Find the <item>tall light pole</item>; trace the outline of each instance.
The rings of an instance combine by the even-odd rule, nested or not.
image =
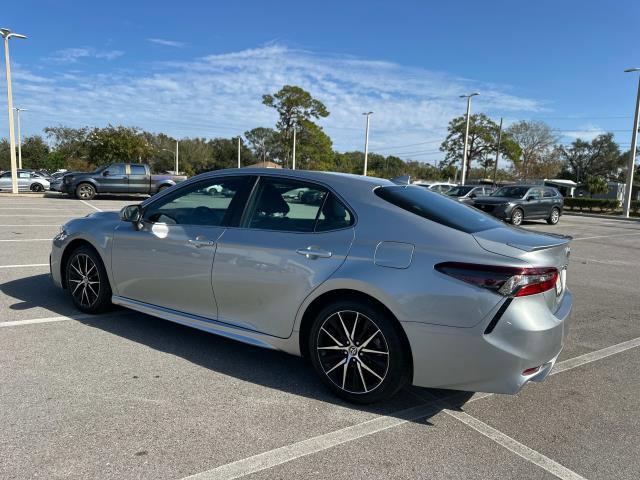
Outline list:
[[[237,168],[241,168],[241,138],[242,137],[238,136],[237,143]]]
[[[7,98],[9,122],[10,152],[11,164],[12,192],[17,195],[18,189],[16,161],[15,142],[12,89],[10,65],[9,46],[9,39],[13,37],[18,38],[28,38],[24,35],[18,34],[12,32],[6,28],[0,28],[0,33],[4,40],[4,45],[6,72],[7,94]]]
[[[293,140],[292,159],[292,169],[295,170],[296,168],[296,127],[294,124],[293,129]]]
[[[625,194],[623,209],[623,216],[627,218],[629,217],[630,206],[632,193],[635,162],[637,146],[637,140],[640,112],[640,77],[639,75],[638,84],[638,88],[635,111],[630,156],[628,166]],[[625,70],[626,73],[635,72],[639,72],[640,68],[631,68]]]
[[[365,112],[362,114],[366,116],[365,142],[364,165],[364,171],[363,175],[367,177],[368,157],[368,147],[369,135],[370,119],[370,115],[374,113],[370,110],[369,112]]]
[[[462,166],[461,185],[465,185],[467,164],[468,152],[468,138],[469,134],[470,118],[471,98],[480,94],[475,92],[468,95],[460,95],[460,98],[467,98],[466,124],[465,132],[463,157]]]
[[[498,141],[497,145],[495,162],[494,167],[493,178],[493,182],[494,186],[496,185],[496,181],[498,166],[500,151],[502,134],[503,118],[501,117],[500,121],[498,137]]]
[[[18,146],[18,169],[22,169],[21,140],[21,121],[20,112],[23,111],[27,111],[27,109],[23,109],[16,107],[14,108],[17,114],[17,124]]]
[[[180,141],[176,140],[175,159],[175,174],[178,175],[179,173],[179,142]]]

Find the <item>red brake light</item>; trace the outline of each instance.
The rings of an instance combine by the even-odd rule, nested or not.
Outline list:
[[[552,267],[546,268],[511,267],[451,262],[444,262],[435,266],[435,270],[460,280],[484,288],[488,289],[505,296],[512,296],[521,297],[541,293],[553,289],[558,278],[558,270]]]

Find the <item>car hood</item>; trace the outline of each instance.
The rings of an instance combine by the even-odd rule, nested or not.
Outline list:
[[[483,196],[479,196],[474,199],[474,203],[490,205],[497,205],[517,201],[522,199],[515,197],[505,197]]]

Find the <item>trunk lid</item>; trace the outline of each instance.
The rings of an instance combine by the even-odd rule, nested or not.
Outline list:
[[[571,237],[562,235],[533,232],[505,225],[504,227],[496,228],[474,233],[473,235],[478,244],[484,249],[490,252],[525,261],[533,267],[554,267],[558,269],[559,275],[559,281],[554,289],[548,291],[543,294],[550,309],[555,312],[563,296],[566,287],[567,269],[569,261],[570,251],[569,245]]]

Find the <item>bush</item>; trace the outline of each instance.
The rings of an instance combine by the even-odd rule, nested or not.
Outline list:
[[[640,209],[640,201],[632,201],[630,207],[631,210],[633,214],[638,214],[638,213]]]
[[[596,208],[601,212],[612,212],[616,210],[620,207],[620,202],[616,199],[597,199],[584,197],[580,197],[576,198],[565,198],[564,201],[565,208],[573,210],[579,209],[582,213],[585,209],[592,213]]]

